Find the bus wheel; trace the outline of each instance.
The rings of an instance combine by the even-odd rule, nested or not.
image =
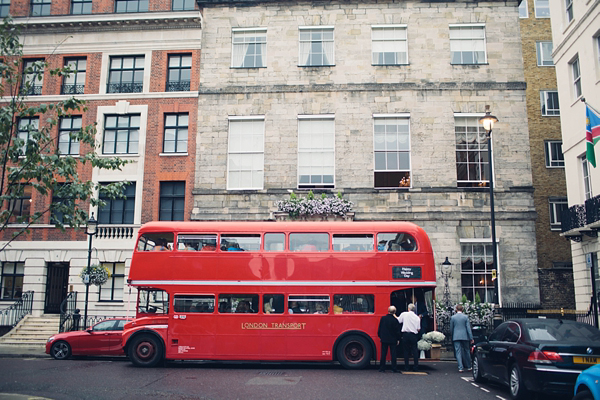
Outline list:
[[[364,369],[369,365],[372,357],[372,350],[367,340],[360,336],[348,336],[341,340],[337,348],[337,359],[344,368],[349,369]]]
[[[147,334],[142,334],[134,338],[129,346],[128,356],[136,367],[154,367],[163,359],[163,352],[162,345],[160,342],[155,336]]]

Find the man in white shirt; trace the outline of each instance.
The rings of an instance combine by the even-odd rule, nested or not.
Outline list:
[[[417,346],[419,329],[420,331],[421,321],[414,311],[415,307],[413,303],[408,305],[408,311],[401,313],[398,319],[399,323],[402,324],[402,338],[404,353],[405,371],[409,371],[409,367],[410,355],[413,355],[414,362],[413,371],[418,373],[418,368],[419,352]]]

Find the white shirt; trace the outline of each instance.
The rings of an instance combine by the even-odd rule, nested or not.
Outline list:
[[[417,334],[420,329],[421,319],[412,311],[406,311],[401,313],[398,319],[399,323],[403,323],[402,332],[408,332]]]

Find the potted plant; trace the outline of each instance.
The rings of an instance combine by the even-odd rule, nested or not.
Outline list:
[[[274,213],[277,219],[284,217],[288,217],[292,219],[312,219],[317,218],[326,221],[328,216],[345,219],[353,216],[354,212],[351,212],[353,205],[351,201],[343,199],[340,191],[335,197],[329,197],[323,192],[320,197],[316,197],[312,191],[309,191],[306,197],[299,197],[292,192],[289,200],[281,200],[276,202],[277,212]]]
[[[436,331],[432,331],[423,335],[421,341],[425,341],[430,344],[431,356],[432,359],[440,359],[441,355],[441,343],[445,340],[445,336],[443,333]]]
[[[111,274],[107,268],[100,265],[95,264],[90,266],[88,272],[88,268],[86,267],[82,269],[79,275],[82,280],[82,282],[88,284],[92,284],[96,286],[100,286],[106,283]],[[89,279],[86,283],[86,278],[89,274]]]

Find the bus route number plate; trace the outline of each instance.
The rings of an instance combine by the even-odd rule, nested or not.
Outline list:
[[[393,279],[421,279],[421,267],[411,266],[396,266],[392,268],[393,275]]]

